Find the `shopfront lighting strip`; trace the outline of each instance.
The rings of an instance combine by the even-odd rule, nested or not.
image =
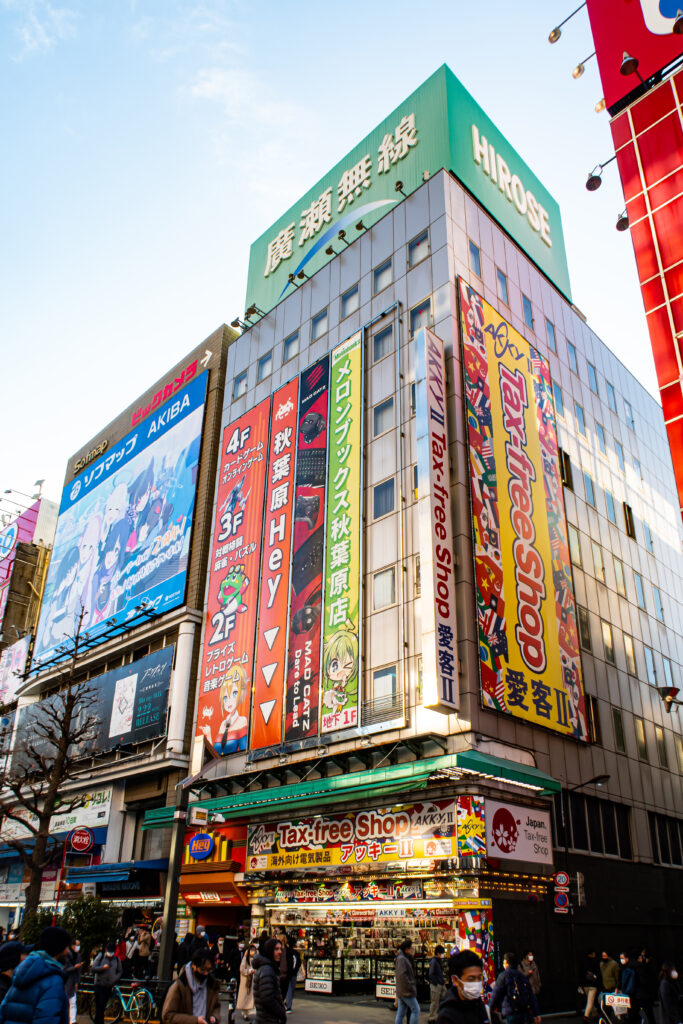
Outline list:
[[[266,903],[266,910],[307,909],[328,909],[332,910],[347,909],[359,910],[372,908],[439,909],[453,909],[458,899],[450,899],[427,901],[390,901],[378,900],[330,902],[294,902]]]
[[[444,768],[437,771],[434,775],[434,779],[445,779],[449,781],[453,781],[462,782],[465,776],[476,776],[477,778],[489,780],[537,792],[542,792],[544,788],[542,785],[537,785],[513,780],[499,776],[478,771],[470,768],[465,769],[456,769]]]

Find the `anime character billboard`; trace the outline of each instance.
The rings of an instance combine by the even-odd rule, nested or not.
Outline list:
[[[247,749],[249,701],[253,672],[266,473],[270,402],[268,398],[226,427],[223,433],[218,481],[215,521],[211,554],[196,734],[204,736],[217,755],[222,756]]]
[[[588,738],[575,606],[549,369],[547,361],[473,289],[460,279],[461,327],[472,499],[479,653],[483,705],[584,741]]]
[[[141,602],[161,613],[183,604],[200,452],[207,373],[197,377],[64,487],[33,657],[33,670],[56,654],[56,650],[75,630],[82,607],[84,611],[83,628],[93,640],[106,631],[112,618],[120,625],[135,616]]]

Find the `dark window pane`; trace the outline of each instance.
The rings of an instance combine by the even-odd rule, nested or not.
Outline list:
[[[585,799],[582,794],[572,793],[570,795],[571,821],[572,827],[573,847],[577,849],[589,850],[588,834],[586,822],[585,803]]]
[[[662,815],[657,815],[657,821],[661,858],[663,863],[671,863],[671,856],[667,824],[666,818]]]
[[[623,859],[632,859],[632,851],[630,835],[630,827],[629,812],[628,808],[623,805],[615,805],[615,810],[617,821],[617,829],[619,838],[620,854]]]
[[[561,800],[561,796],[564,797],[565,811],[565,816],[567,813],[567,805],[566,792],[561,794],[555,793],[553,797],[552,811],[553,823],[553,831],[555,839],[554,845],[559,848],[566,845],[562,814]]]
[[[671,853],[671,860],[673,864],[682,865],[682,855],[679,831],[679,822],[675,819],[669,818],[668,822],[669,826],[669,833]]]
[[[586,797],[590,845],[591,852],[603,853],[603,843],[601,827],[601,820],[600,805],[601,801],[594,797]]]
[[[618,855],[619,851],[614,811],[614,807],[612,803],[608,801],[600,801],[602,812],[602,819],[605,853],[614,855]]]
[[[654,863],[660,863],[659,848],[657,833],[656,816],[653,812],[649,812],[648,815],[649,828],[651,841],[652,853]]]

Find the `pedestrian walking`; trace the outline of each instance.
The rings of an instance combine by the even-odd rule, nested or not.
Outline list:
[[[220,1020],[220,991],[221,983],[218,979],[211,976],[213,961],[210,951],[206,947],[197,951],[190,962],[183,967],[178,976],[169,989],[163,1004],[161,1019],[162,1024],[217,1024]]]
[[[280,939],[270,938],[260,944],[260,949],[253,959],[254,974],[253,979],[253,993],[256,1016],[256,1024],[285,1024],[287,1015],[280,984],[280,963],[284,952]]]
[[[64,970],[65,978],[65,990],[69,1006],[69,1020],[70,1024],[77,1024],[77,993],[81,975],[81,971],[82,961],[80,951],[80,942],[74,938],[70,944],[65,960]]]
[[[253,943],[249,945],[243,957],[239,969],[240,981],[236,1006],[236,1010],[241,1012],[244,1021],[248,1021],[248,1017],[254,1010],[253,976],[255,968],[253,962],[257,952],[257,947]]]
[[[206,928],[202,925],[198,925],[196,929],[195,934],[190,947],[190,958],[192,959],[196,953],[208,951],[210,946],[208,936],[206,932]]]
[[[581,986],[586,997],[586,1004],[584,1010],[584,1021],[589,1022],[598,1016],[596,1005],[596,999],[601,987],[600,966],[597,955],[597,951],[592,949],[587,952],[582,967]]]
[[[68,1006],[64,986],[63,962],[72,940],[70,934],[60,927],[48,927],[41,932],[35,949],[14,970],[11,985],[0,1007],[0,1024],[68,1024]]]
[[[615,992],[617,988],[619,979],[619,965],[607,952],[603,951],[601,955],[600,969],[602,985],[602,989],[606,992]]]
[[[428,1019],[429,1024],[435,1024],[438,1013],[440,1003],[445,993],[444,958],[445,950],[441,944],[435,947],[434,955],[430,961],[428,972],[428,979],[430,986],[430,1005]]]
[[[640,1020],[640,1006],[637,997],[637,952],[632,951],[628,953],[624,952],[620,953],[620,970],[617,991],[629,997],[630,1001],[630,1008],[626,1017],[626,1022],[635,1022]]]
[[[532,990],[537,999],[540,994],[541,988],[541,982],[540,971],[534,957],[533,952],[529,951],[525,955],[520,963],[520,971],[528,980]]]
[[[395,963],[395,970],[397,1009],[395,1024],[401,1024],[409,1014],[409,1024],[418,1024],[420,1010],[417,995],[416,976],[412,953],[413,945],[412,940],[407,938],[400,944]]]
[[[287,986],[284,995],[285,1006],[288,1013],[292,1012],[293,1001],[295,994],[298,974],[301,966],[301,956],[296,947],[294,939],[290,939],[287,944],[284,950],[287,965],[286,970]]]
[[[643,948],[638,958],[637,975],[637,995],[640,1005],[646,1016],[648,1024],[656,1024],[656,1019],[654,1013],[654,1003],[658,997],[658,973],[654,957],[650,955],[647,948]]]
[[[137,950],[134,962],[134,972],[137,978],[145,979],[151,977],[150,959],[153,942],[152,934],[147,927],[143,926],[137,931]]]
[[[659,981],[658,994],[660,1003],[661,1019],[661,1024],[680,1024],[682,1018],[681,1003],[681,991],[678,973],[674,963],[670,961],[665,961],[659,973]]]
[[[504,955],[503,972],[498,979],[494,988],[490,1005],[491,1012],[498,1009],[507,1024],[525,1024],[531,1016],[536,1024],[541,1024],[540,1011],[536,997],[533,992],[529,981],[519,969],[516,954],[509,952]]]
[[[13,973],[25,957],[24,946],[19,942],[6,942],[0,948],[0,1004],[11,987]]]
[[[440,1003],[436,1024],[488,1024],[488,1017],[483,1000],[483,966],[480,957],[468,948],[451,956],[449,962],[451,988]]]
[[[122,963],[116,955],[116,941],[108,941],[103,949],[95,958],[91,966],[91,971],[94,976],[94,995],[95,1011],[94,1024],[104,1024],[104,1012],[113,988],[120,981],[122,974]]]

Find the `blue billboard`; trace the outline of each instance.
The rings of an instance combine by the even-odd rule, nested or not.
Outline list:
[[[85,610],[83,628],[93,640],[107,631],[113,618],[119,626],[136,615],[141,602],[161,613],[183,604],[200,452],[207,374],[202,373],[64,487],[52,557],[47,578],[34,651],[33,671],[55,656],[56,649],[75,633],[81,608]]]

